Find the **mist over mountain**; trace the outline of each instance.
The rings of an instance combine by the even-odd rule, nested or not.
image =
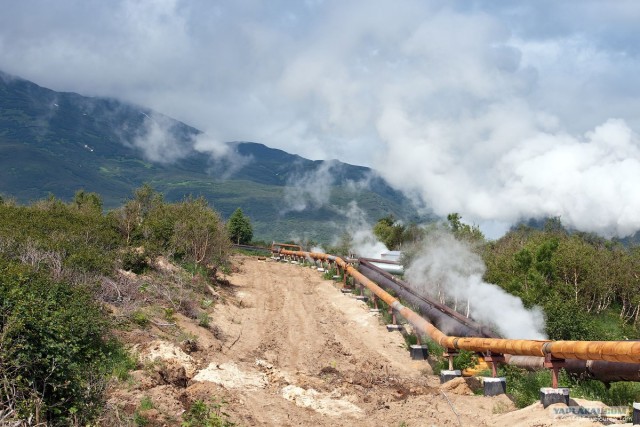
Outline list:
[[[370,222],[389,214],[406,221],[423,219],[405,196],[391,187],[371,169],[336,161],[314,161],[257,143],[218,141],[190,126],[149,109],[106,98],[85,97],[75,93],[55,92],[23,79],[0,73],[0,193],[24,203],[45,197],[50,194],[68,201],[79,188],[102,194],[107,209],[118,206],[131,195],[132,190],[147,182],[172,202],[188,195],[203,196],[226,218],[239,206],[252,218],[258,239],[302,237],[328,242],[341,232],[346,221],[350,202],[355,201]]]

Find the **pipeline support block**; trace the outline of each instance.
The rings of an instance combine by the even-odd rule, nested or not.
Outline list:
[[[355,299],[360,301],[367,302],[369,298],[370,297],[363,295],[357,295],[356,294]]]
[[[506,393],[506,377],[484,377],[483,380],[484,396],[494,396]]]
[[[440,383],[442,384],[454,379],[462,376],[461,371],[459,370],[442,370],[440,373]]]
[[[640,425],[640,403],[633,402],[632,421],[632,425]]]
[[[540,389],[540,400],[544,408],[547,408],[549,405],[557,403],[563,403],[569,406],[569,388],[559,388],[545,387]]]
[[[401,331],[403,327],[401,326],[403,325],[393,324],[389,324],[385,326],[387,327],[388,332],[399,331]]]
[[[425,360],[427,359],[429,354],[427,346],[423,345],[411,345],[410,348],[410,353],[412,360]]]

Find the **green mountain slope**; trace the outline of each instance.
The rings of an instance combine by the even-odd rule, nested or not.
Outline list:
[[[131,195],[133,189],[147,182],[173,202],[188,195],[203,196],[226,218],[239,206],[251,217],[257,239],[285,239],[294,236],[304,236],[327,243],[344,226],[349,203],[354,199],[371,222],[389,213],[406,221],[420,219],[409,201],[369,169],[337,162],[313,161],[256,143],[244,142],[229,142],[223,154],[214,155],[197,147],[197,141],[204,136],[199,130],[148,109],[105,98],[91,98],[72,93],[55,92],[28,81],[0,73],[0,193],[27,202],[46,197],[49,193],[68,201],[79,188],[102,194],[107,208],[118,206]]]

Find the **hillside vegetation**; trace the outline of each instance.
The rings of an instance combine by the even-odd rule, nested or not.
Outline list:
[[[393,189],[371,169],[335,161],[313,161],[256,143],[246,142],[221,143],[212,141],[199,130],[146,108],[123,103],[113,99],[84,97],[78,94],[52,91],[25,80],[0,73],[0,194],[13,197],[21,203],[29,203],[52,194],[63,201],[70,202],[79,188],[100,194],[107,208],[118,208],[134,189],[147,182],[163,193],[168,201],[179,201],[188,195],[205,198],[226,219],[239,207],[253,220],[255,238],[291,239],[297,235],[328,243],[347,221],[348,204],[354,199],[371,222],[389,213],[408,221],[420,218],[410,201],[401,193]]]
[[[84,425],[102,415],[106,387],[113,376],[124,376],[136,363],[126,352],[114,333],[130,324],[148,324],[151,320],[145,308],[156,302],[167,310],[207,323],[207,313],[199,304],[208,283],[214,284],[217,268],[226,268],[230,245],[221,217],[202,199],[188,198],[178,203],[166,203],[160,194],[145,185],[121,207],[104,215],[100,197],[94,193],[78,192],[70,204],[51,197],[26,206],[0,201],[0,346],[0,424],[5,425],[21,419],[25,425]],[[128,279],[127,272],[143,273],[154,269],[153,264],[158,257],[172,260],[197,275],[180,273],[150,274],[143,285]]]

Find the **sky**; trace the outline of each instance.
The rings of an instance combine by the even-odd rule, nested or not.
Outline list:
[[[640,229],[640,137],[640,2],[633,0],[524,0],[520,1],[390,0],[242,0],[226,1],[204,0],[0,0],[0,69],[58,91],[71,91],[90,96],[108,96],[143,105],[199,128],[215,141],[254,141],[314,159],[333,159],[374,168],[388,181],[440,215],[458,211],[468,222],[480,224],[489,235],[502,233],[511,223],[525,218],[559,216],[565,225],[607,236],[630,234]]]

